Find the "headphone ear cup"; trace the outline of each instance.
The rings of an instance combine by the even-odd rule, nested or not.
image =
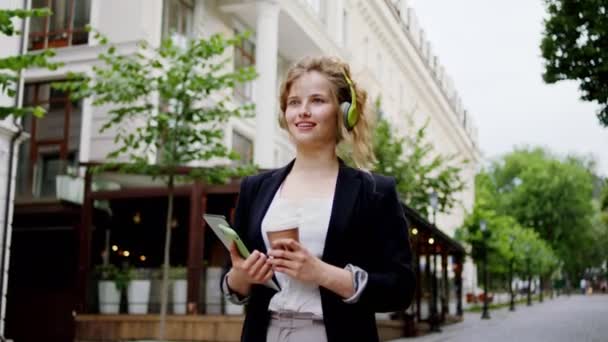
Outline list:
[[[351,107],[351,103],[345,101],[340,104],[340,109],[342,113],[343,121],[344,124],[347,129],[350,130],[353,128],[349,126],[349,122],[348,118],[349,114],[349,111]]]

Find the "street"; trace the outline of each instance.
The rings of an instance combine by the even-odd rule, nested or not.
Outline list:
[[[589,296],[573,295],[569,297],[563,296],[540,303],[534,302],[533,306],[518,305],[515,312],[509,312],[507,308],[491,311],[491,320],[480,320],[481,313],[466,313],[464,322],[445,327],[442,333],[437,333],[415,338],[407,338],[391,341],[395,342],[474,342],[479,341],[504,342],[536,342],[540,341],[563,342],[579,341],[608,342],[608,295],[597,295]]]

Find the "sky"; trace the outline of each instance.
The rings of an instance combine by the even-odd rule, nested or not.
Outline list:
[[[597,163],[597,173],[608,177],[608,128],[602,128],[595,114],[599,105],[581,101],[577,82],[571,81],[550,85],[542,81],[543,63],[539,47],[542,35],[545,10],[542,0],[409,0],[410,6],[414,8],[421,27],[425,30],[433,51],[452,78],[467,110],[474,118],[479,130],[479,141],[484,159],[491,160],[520,146],[542,146],[561,156],[574,153],[587,156],[592,155]]]

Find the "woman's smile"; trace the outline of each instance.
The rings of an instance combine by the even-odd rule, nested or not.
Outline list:
[[[316,126],[316,123],[315,122],[307,121],[300,121],[295,124],[296,128],[301,132],[305,132],[310,131]]]

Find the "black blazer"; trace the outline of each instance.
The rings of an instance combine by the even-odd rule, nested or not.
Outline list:
[[[387,312],[403,310],[409,306],[415,290],[415,277],[411,265],[411,254],[406,220],[396,192],[394,179],[361,171],[347,166],[341,161],[322,260],[338,267],[343,267],[350,263],[368,271],[368,282],[358,302],[348,305],[336,294],[324,288],[320,288],[324,322],[329,342],[348,341],[379,341],[374,312]],[[234,227],[250,250],[255,249],[267,253],[261,232],[261,223],[277,190],[293,167],[294,160],[285,167],[243,178],[234,220]],[[254,285],[251,290],[241,340],[245,342],[265,342],[269,319],[268,304],[276,291],[262,285]]]

